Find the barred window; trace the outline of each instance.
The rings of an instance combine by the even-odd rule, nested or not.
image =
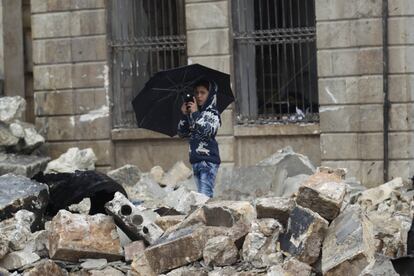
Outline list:
[[[181,66],[187,64],[185,25],[185,0],[109,0],[109,12],[109,43],[111,59],[111,84],[113,99],[113,128],[130,128],[136,126],[135,116],[132,108],[131,101],[144,86],[146,82],[155,72]]]
[[[232,5],[232,14],[234,46],[234,62],[235,82],[239,123],[248,120],[280,121],[284,122],[309,121],[318,121],[318,101],[316,49],[315,6],[313,0],[233,0]]]

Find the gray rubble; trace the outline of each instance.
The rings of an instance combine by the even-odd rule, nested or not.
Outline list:
[[[95,163],[97,159],[92,149],[90,148],[80,150],[79,148],[74,147],[69,149],[58,158],[49,162],[45,170],[45,174],[54,173],[66,173],[75,172],[75,170],[95,170]]]
[[[30,178],[42,171],[45,170],[46,167],[51,158],[49,157],[45,157],[33,155],[27,155],[11,153],[0,153],[0,175],[11,173],[17,175],[21,175]]]
[[[124,186],[133,186],[140,180],[141,176],[141,171],[137,166],[129,164],[128,164],[116,169],[110,171],[106,174],[120,184]]]

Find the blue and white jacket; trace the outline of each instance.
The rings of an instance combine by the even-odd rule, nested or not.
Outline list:
[[[179,137],[184,138],[189,137],[190,150],[189,148],[190,163],[193,164],[198,162],[205,161],[220,164],[221,160],[220,160],[218,144],[215,138],[218,129],[221,124],[220,114],[219,113],[216,106],[217,100],[217,84],[213,82],[210,82],[209,94],[205,104],[198,109],[200,110],[189,115],[183,115],[178,125],[178,133]]]

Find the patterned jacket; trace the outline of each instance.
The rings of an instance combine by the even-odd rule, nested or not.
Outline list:
[[[218,129],[221,124],[220,115],[216,107],[217,99],[217,84],[213,82],[210,82],[209,94],[205,104],[201,107],[199,107],[199,111],[195,112],[190,115],[183,115],[178,125],[178,135],[182,138],[189,138],[189,142],[190,146],[189,150],[190,162],[192,164],[199,162],[204,161],[220,164],[221,160],[220,160],[218,144],[215,138]]]

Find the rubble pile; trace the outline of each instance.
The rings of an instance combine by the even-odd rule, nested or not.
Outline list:
[[[103,174],[94,170],[95,157],[92,151],[73,148],[47,165],[47,169],[30,178],[21,175],[5,174],[0,176],[0,275],[50,276],[59,275],[83,276],[88,275],[118,275],[141,276],[164,275],[172,276],[203,275],[209,276],[236,275],[242,276],[259,275],[277,276],[344,275],[357,276],[380,275],[404,275],[414,263],[410,256],[414,251],[414,236],[412,224],[414,190],[399,178],[374,188],[366,189],[354,180],[346,178],[346,169],[314,168],[307,158],[294,152],[289,148],[280,151],[254,166],[222,171],[217,184],[218,196],[212,199],[196,192],[191,171],[183,162],[179,162],[166,172],[158,165],[146,173],[131,164]]]

